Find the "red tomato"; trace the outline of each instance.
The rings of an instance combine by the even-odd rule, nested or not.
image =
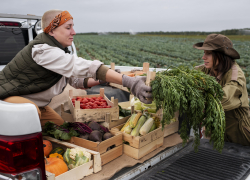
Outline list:
[[[107,108],[111,108],[111,106],[107,106]]]
[[[88,101],[89,100],[85,99],[81,101],[84,103],[88,103]]]
[[[80,106],[81,109],[85,109],[85,107],[82,103]]]
[[[107,103],[105,102],[101,102],[101,106],[107,105]]]
[[[104,98],[100,96],[97,98],[99,100]]]
[[[99,105],[100,105],[100,102],[98,101],[94,101],[94,104]]]
[[[106,100],[104,99],[99,100],[102,102],[106,102]]]
[[[81,101],[82,98],[81,97],[77,97],[76,99],[77,101]]]

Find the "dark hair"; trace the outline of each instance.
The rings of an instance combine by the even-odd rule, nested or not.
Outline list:
[[[217,73],[217,74],[221,74],[222,76],[231,69],[232,66],[234,65],[235,61],[234,59],[229,56],[228,56],[223,53],[216,51],[212,51],[213,63],[213,67],[212,69],[218,72]],[[217,63],[217,59],[218,61],[218,65],[216,65]],[[213,76],[215,75],[213,74],[212,74]]]

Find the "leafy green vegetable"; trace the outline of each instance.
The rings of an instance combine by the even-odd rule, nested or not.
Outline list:
[[[148,104],[142,103],[141,108],[142,106],[142,110],[148,109],[146,110],[151,113],[156,113],[156,103],[154,101],[150,104]]]
[[[65,122],[64,124],[60,126],[50,121],[48,121],[47,123],[46,121],[45,127],[43,131],[43,135],[46,135],[51,136],[57,139],[65,140],[69,140],[74,136],[78,136],[80,135],[78,127],[76,129],[73,124],[76,124],[74,123],[69,123]]]
[[[225,115],[220,100],[222,99],[223,93],[222,87],[218,84],[215,78],[204,73],[198,70],[191,70],[186,67],[172,68],[165,71],[157,72],[155,79],[151,83],[153,97],[156,104],[157,110],[163,107],[163,120],[161,121],[163,128],[165,124],[169,124],[175,113],[178,109],[180,114],[185,113],[187,114],[187,119],[183,121],[180,131],[180,135],[183,140],[184,145],[189,138],[188,134],[186,132],[188,125],[194,129],[195,135],[194,148],[197,152],[200,141],[199,132],[200,126],[205,126],[206,130],[206,134],[210,133],[211,135],[210,142],[212,142],[215,149],[221,152],[223,148],[224,144],[225,120]]]
[[[142,103],[137,97],[133,97],[130,102],[130,105],[135,107],[133,108],[136,110],[138,110],[142,111]]]
[[[119,116],[123,116],[124,117],[132,115],[131,114],[131,110],[128,110],[124,109],[119,105],[118,104],[119,108]]]

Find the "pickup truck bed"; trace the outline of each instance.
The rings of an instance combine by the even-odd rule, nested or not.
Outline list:
[[[167,149],[142,164],[136,166],[129,169],[124,169],[113,176],[112,180],[128,179],[143,180],[150,179],[154,180],[171,179],[181,180],[194,179],[203,179],[205,180],[216,179],[216,180],[221,179],[225,180],[232,179],[237,180],[250,179],[250,148],[246,146],[242,146],[237,144],[231,143],[226,142],[222,154],[214,150],[208,139],[202,139],[199,148],[199,150],[196,154],[192,146],[192,141],[189,142],[185,147],[181,147],[180,144],[173,147]],[[158,163],[153,166],[148,168],[144,171],[136,176],[130,176],[134,173],[136,173],[136,169],[140,169],[143,165],[147,163],[157,156],[162,155],[170,152],[169,156],[162,160]],[[174,151],[177,147],[178,151]]]

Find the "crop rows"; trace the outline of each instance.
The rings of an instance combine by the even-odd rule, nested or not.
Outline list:
[[[193,44],[204,41],[204,39],[194,38],[178,38],[170,37],[148,36],[141,36],[119,35],[76,35],[74,41],[77,48],[78,56],[91,60],[97,59],[103,62],[108,66],[112,61],[117,65],[123,66],[127,66],[142,67],[143,62],[150,62],[150,67],[157,68],[166,68],[170,66],[178,66],[182,65],[187,66],[191,68],[196,65],[203,64],[202,58],[203,52],[199,50],[193,48]],[[245,74],[247,81],[247,86],[250,94],[250,41],[233,41],[234,47],[239,53],[242,58],[236,61],[242,68]]]

